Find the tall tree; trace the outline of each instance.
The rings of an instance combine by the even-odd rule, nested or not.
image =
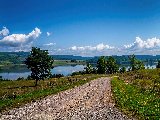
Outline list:
[[[141,69],[145,69],[143,62],[139,61],[141,60],[136,59],[135,55],[134,54],[130,56],[129,55],[130,65],[130,70],[133,71]]]
[[[86,74],[91,74],[93,72],[93,68],[91,64],[89,63],[88,62],[86,68],[85,66]]]
[[[115,59],[111,56],[107,59],[106,64],[106,72],[109,74],[117,73],[119,71],[119,67],[118,64],[117,64]]]
[[[125,68],[124,66],[120,68],[120,73],[125,73],[126,71],[126,66]]]
[[[26,59],[25,63],[31,71],[31,78],[35,80],[36,80],[35,85],[36,87],[37,85],[38,80],[43,80],[50,77],[51,75],[51,68],[53,68],[53,62],[54,62],[51,56],[49,56],[49,54],[47,50],[41,50],[40,48],[32,47],[31,53],[30,54]]]
[[[98,59],[97,64],[97,73],[101,74],[105,74],[106,72],[106,60],[104,56],[102,56]]]
[[[158,60],[158,65],[157,63],[156,68],[160,68],[160,60]]]

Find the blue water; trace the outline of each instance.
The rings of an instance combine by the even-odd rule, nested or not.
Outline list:
[[[52,74],[62,74],[66,76],[72,74],[73,72],[85,70],[84,69],[85,66],[83,65],[77,65],[73,66],[69,65],[67,66],[59,66],[55,67],[51,70]],[[17,78],[22,77],[27,78],[31,73],[30,71],[16,72],[17,71],[13,72],[3,72],[3,70],[1,74],[0,72],[0,77],[1,75],[3,79],[5,79],[16,80]],[[154,69],[156,66],[157,65],[145,65],[145,68]],[[127,70],[129,67],[126,66]]]
[[[69,66],[70,65],[66,66],[59,66],[55,67],[51,70],[52,74],[62,74],[66,76],[72,74],[73,72],[85,70],[84,69],[85,66],[81,65]],[[1,75],[3,79],[8,79],[15,80],[20,77],[22,77],[27,78],[29,74],[30,76],[31,72],[27,71],[27,72],[22,71],[24,72],[4,72],[0,73],[0,77]]]

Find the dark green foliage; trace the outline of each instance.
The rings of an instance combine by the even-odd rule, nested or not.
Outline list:
[[[145,69],[143,62],[140,61],[136,59],[135,55],[131,55],[130,57],[129,55],[130,65],[130,71],[140,70],[141,69]]]
[[[57,78],[64,77],[64,75],[62,74],[53,74],[52,73],[51,78]]]
[[[82,75],[86,74],[86,71],[77,71],[79,72],[74,72],[70,75],[73,76],[78,75]]]
[[[98,59],[97,64],[97,73],[101,74],[105,74],[106,72],[106,61],[104,56],[102,56]]]
[[[160,60],[158,60],[158,64],[157,64],[156,68],[160,68]]]
[[[120,73],[125,73],[126,71],[126,66],[125,68],[124,66],[120,68]]]
[[[18,80],[25,80],[24,77],[20,77],[18,78],[16,79]]]
[[[2,76],[0,76],[0,80],[2,80]]]
[[[32,78],[29,74],[27,77],[27,80],[32,80]]]
[[[71,62],[77,62],[77,60],[73,59],[72,58]]]
[[[107,59],[106,64],[106,72],[109,74],[113,74],[118,72],[119,70],[119,66],[117,64],[115,59],[111,56]]]
[[[36,85],[37,85],[38,80],[43,80],[50,77],[51,75],[51,68],[53,68],[53,60],[51,56],[50,58],[48,51],[46,50],[40,50],[40,48],[33,47],[31,53],[28,57],[29,58],[26,58],[25,64],[27,65],[30,70],[31,68],[31,78],[35,80],[36,80],[35,86]]]
[[[87,63],[87,65],[84,69],[86,70],[86,74],[90,74],[93,73],[93,68],[91,64],[89,63]]]

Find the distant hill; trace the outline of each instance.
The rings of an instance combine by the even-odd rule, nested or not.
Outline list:
[[[23,64],[25,60],[30,53],[31,52],[0,52],[0,65],[4,65],[15,64]],[[83,60],[85,61],[90,59],[94,57],[84,57],[80,56],[68,55],[50,55],[52,56],[54,60]]]
[[[20,64],[24,63],[24,62],[26,58],[30,53],[28,52],[0,52],[0,65],[9,64]],[[50,55],[52,56],[54,60],[83,60],[88,62],[93,63],[95,64],[97,61],[99,57],[100,56],[90,57],[75,56],[73,55]],[[158,61],[159,59],[160,61],[160,55],[153,56],[151,55],[136,55],[136,58],[145,62],[149,62],[153,63]],[[116,56],[118,55],[113,55],[113,56],[117,61],[118,64],[128,63],[128,55]],[[107,55],[106,58],[108,57]]]
[[[94,58],[92,57],[84,57],[80,56],[68,55],[50,55],[52,56],[54,60],[88,60]]]
[[[29,54],[29,52],[0,52],[0,63],[1,65],[16,64],[20,64],[24,63],[25,59]]]

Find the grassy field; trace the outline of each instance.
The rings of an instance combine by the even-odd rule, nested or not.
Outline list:
[[[99,75],[93,74],[95,75],[89,74],[91,75],[84,75],[68,77],[56,78],[51,79],[42,81],[41,80],[36,88],[34,85],[35,80],[28,80],[10,81],[0,81],[0,112],[4,111],[5,110],[9,110],[9,109],[23,105],[26,103],[34,101],[38,99],[44,98],[44,97],[52,94],[56,94],[58,92],[63,91],[67,89],[73,88],[73,87],[81,85],[88,82],[92,80],[106,75]]]
[[[134,116],[139,119],[146,119],[155,120],[159,120],[160,116],[160,69],[155,69],[151,70],[142,70],[134,72],[128,72],[123,74],[119,74],[119,77],[116,77],[112,79],[112,90],[115,100],[117,107],[119,107],[122,111],[130,116]]]

